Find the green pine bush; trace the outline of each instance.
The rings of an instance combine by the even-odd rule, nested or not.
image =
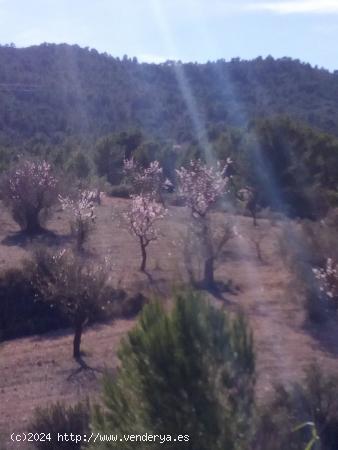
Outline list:
[[[93,430],[102,434],[157,434],[169,436],[189,435],[189,442],[177,442],[169,441],[165,444],[145,442],[118,442],[118,449],[152,449],[162,448],[204,450],[231,449],[238,450],[247,449],[246,441],[250,433],[249,426],[253,403],[254,371],[254,356],[252,339],[243,317],[230,318],[224,311],[215,308],[198,294],[191,291],[176,292],[173,309],[169,312],[165,311],[159,302],[153,302],[145,307],[136,327],[122,343],[119,353],[120,366],[115,377],[107,374],[104,381],[103,406],[96,406],[93,419]],[[115,443],[96,443],[93,448],[117,448]]]

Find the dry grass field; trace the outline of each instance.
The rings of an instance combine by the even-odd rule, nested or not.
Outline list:
[[[338,328],[335,318],[323,328],[309,330],[302,299],[293,295],[290,289],[292,275],[283,262],[279,252],[280,224],[261,219],[258,225],[264,237],[261,243],[263,261],[259,260],[251,238],[254,231],[251,220],[245,217],[233,217],[215,212],[215,222],[220,223],[232,220],[240,235],[230,241],[216,272],[216,279],[225,283],[231,280],[234,288],[215,297],[207,293],[215,304],[233,311],[243,310],[249,319],[253,331],[257,356],[257,394],[263,399],[275,381],[288,382],[301,376],[304,367],[313,361],[317,361],[326,370],[338,372]],[[87,329],[83,338],[84,360],[93,370],[82,370],[71,356],[71,332],[67,330],[4,342],[0,349],[0,431],[6,435],[11,431],[26,431],[34,409],[56,401],[72,402],[83,397],[97,395],[99,391],[101,374],[105,369],[112,370],[117,365],[116,350],[120,340],[134,324],[134,320],[118,320],[113,323],[100,324]],[[187,237],[188,211],[181,207],[170,207],[168,216],[161,225],[161,239],[149,246],[149,276],[138,272],[140,257],[137,241],[133,239],[123,225],[121,214],[128,206],[128,200],[104,198],[102,205],[97,210],[97,226],[89,245],[89,256],[95,259],[108,254],[111,261],[112,278],[116,284],[132,293],[141,292],[148,297],[155,294],[163,301],[168,301],[173,284],[186,280],[187,273],[183,252]],[[34,244],[17,233],[18,229],[6,212],[0,212],[0,269],[17,266],[23,258],[29,257],[30,246]],[[54,233],[43,238],[51,246],[69,245],[69,230],[67,218],[63,212],[56,212],[46,227]]]

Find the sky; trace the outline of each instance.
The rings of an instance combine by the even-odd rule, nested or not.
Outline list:
[[[338,0],[239,0],[235,1],[221,0],[0,0],[0,44],[13,43],[20,48],[45,42],[77,44],[121,57],[125,54],[145,62],[162,62],[169,59],[173,60],[205,62],[223,58],[229,60],[234,57],[245,59],[252,59],[258,56],[291,57],[331,70],[338,70]]]

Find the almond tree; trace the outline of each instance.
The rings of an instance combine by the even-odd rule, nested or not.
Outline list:
[[[55,254],[42,250],[36,251],[33,263],[36,265],[36,278],[34,282],[38,289],[43,300],[47,302],[53,307],[59,308],[69,320],[74,330],[73,349],[73,358],[79,358],[81,354],[80,349],[82,335],[85,325],[99,316],[102,311],[114,300],[112,288],[109,287],[109,272],[106,264],[92,264],[79,255],[68,250],[63,249]]]
[[[195,233],[197,233],[201,244],[204,258],[204,283],[206,287],[211,288],[215,286],[214,273],[214,264],[221,248],[230,237],[228,228],[217,244],[214,242],[212,230],[209,218],[209,213],[211,209],[219,199],[225,195],[227,191],[228,178],[226,175],[227,166],[221,167],[219,163],[214,167],[207,166],[200,160],[190,161],[188,168],[182,167],[176,171],[179,188],[179,194],[186,200],[186,205],[190,208],[195,225]]]
[[[76,248],[79,252],[83,250],[83,246],[93,228],[95,221],[95,207],[94,203],[95,193],[94,191],[85,190],[80,192],[78,198],[72,199],[69,197],[58,196],[63,209],[70,211],[72,216],[71,221],[71,231],[76,240]]]
[[[22,229],[28,233],[33,234],[41,231],[41,221],[46,215],[51,206],[57,201],[58,191],[58,181],[53,172],[51,165],[46,161],[20,160],[9,172],[3,179],[2,186],[2,193],[4,202],[9,208],[15,221],[19,224]]]
[[[163,181],[163,170],[158,161],[151,162],[148,168],[144,168],[135,162],[136,161],[132,158],[124,160],[124,171],[134,188],[137,194],[148,194],[152,196],[155,200],[159,200],[163,204],[162,194]]]
[[[138,195],[133,195],[129,211],[124,215],[128,223],[130,232],[138,238],[140,244],[142,257],[140,268],[140,270],[144,272],[146,268],[147,256],[147,248],[150,242],[157,240],[158,236],[158,232],[156,228],[156,222],[164,218],[167,211],[163,206],[155,201],[150,194],[142,194]]]

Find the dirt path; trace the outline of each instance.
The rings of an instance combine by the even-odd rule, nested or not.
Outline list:
[[[62,332],[53,333],[37,337],[19,339],[4,343],[1,348],[0,371],[0,430],[6,435],[11,431],[27,431],[28,426],[36,407],[46,406],[57,401],[71,403],[93,394],[97,395],[100,389],[102,372],[107,369],[111,370],[116,367],[117,361],[115,353],[121,338],[132,326],[134,322],[121,320],[111,324],[95,326],[85,332],[83,342],[84,359],[87,365],[96,370],[83,369],[71,358],[72,340],[72,333]]]
[[[260,398],[264,398],[274,383],[279,382],[287,383],[293,380],[299,380],[303,374],[304,368],[315,362],[338,374],[338,358],[332,340],[338,342],[338,329],[336,320],[326,326],[327,328],[311,334],[305,325],[306,321],[306,314],[303,304],[303,299],[296,296],[290,291],[291,287],[292,275],[285,266],[279,254],[279,241],[281,231],[279,227],[272,226],[266,221],[260,221],[260,226],[263,231],[264,238],[261,243],[264,264],[259,262],[253,243],[244,236],[249,236],[253,229],[249,222],[241,220],[238,225],[239,233],[244,238],[239,238],[236,243],[237,247],[236,253],[241,256],[229,265],[228,272],[232,279],[237,280],[241,288],[239,295],[233,296],[232,300],[242,307],[249,318],[253,331],[256,350],[258,383],[257,391]]]

